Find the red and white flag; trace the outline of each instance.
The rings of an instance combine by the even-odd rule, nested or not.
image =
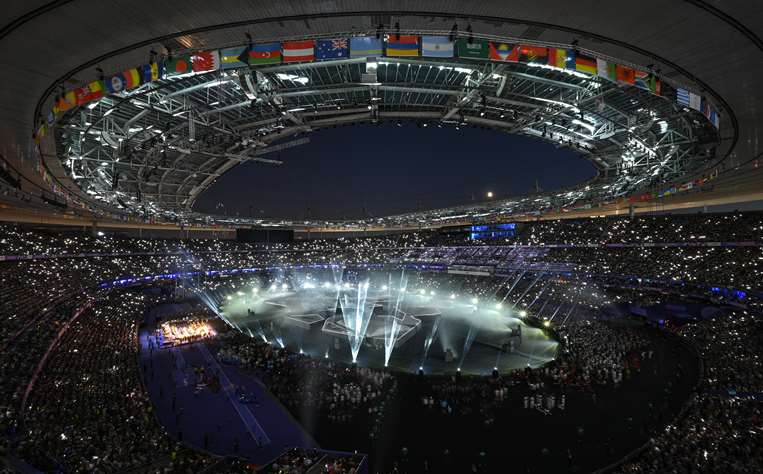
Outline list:
[[[201,72],[214,71],[220,69],[220,61],[218,51],[201,51],[192,55],[192,68],[194,72]]]
[[[296,62],[313,61],[315,58],[315,40],[305,40],[303,41],[299,41],[283,42],[282,46],[283,48],[283,62]]]

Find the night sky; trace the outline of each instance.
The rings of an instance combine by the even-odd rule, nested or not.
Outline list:
[[[281,166],[258,163],[244,163],[230,170],[206,190],[196,202],[195,210],[219,214],[250,216],[271,217],[343,219],[380,216],[468,203],[474,200],[484,200],[487,191],[494,191],[496,198],[531,192],[537,179],[544,191],[575,184],[593,176],[596,172],[590,163],[572,150],[557,147],[537,139],[469,127],[418,127],[414,124],[389,124],[379,125],[364,124],[317,131],[310,134],[311,143],[263,156],[285,161]]]

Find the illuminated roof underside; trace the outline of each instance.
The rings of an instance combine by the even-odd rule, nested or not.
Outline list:
[[[713,158],[718,132],[690,111],[647,91],[571,71],[532,64],[471,62],[457,59],[410,58],[359,58],[332,61],[256,67],[160,80],[82,108],[65,116],[56,133],[57,152],[67,171],[84,191],[95,199],[127,212],[196,221],[209,219],[191,212],[195,198],[222,174],[241,162],[261,162],[263,167],[280,165],[271,152],[308,143],[310,131],[337,125],[386,121],[414,121],[423,126],[463,127],[476,126],[535,137],[578,150],[596,166],[600,176],[572,191],[494,202],[484,206],[484,216],[566,206],[583,199],[616,197],[682,176]],[[453,209],[366,220],[375,224],[459,217],[461,210]],[[289,223],[275,220],[256,220],[249,223]],[[474,153],[497,152],[476,149]]]

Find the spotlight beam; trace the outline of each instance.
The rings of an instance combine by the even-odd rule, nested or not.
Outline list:
[[[562,322],[562,325],[565,325],[568,319],[573,312],[577,305],[577,303],[574,303],[568,312],[566,316]]]
[[[553,321],[553,320],[559,311],[562,307],[564,303],[565,302],[561,302],[560,304],[554,312],[549,321]]]
[[[467,354],[470,349],[475,338],[476,338],[477,330],[474,325],[470,325],[468,333],[466,338],[464,342],[464,347],[461,356],[460,362],[458,367],[460,371],[460,369],[463,365]]]
[[[536,296],[531,303],[526,309],[528,312],[530,309],[537,301],[543,294],[547,288],[549,283],[549,281],[547,280],[540,292]]]
[[[389,318],[385,324],[385,367],[387,366],[396,343],[400,328],[397,319],[401,305],[405,297],[407,286],[407,278],[405,274],[405,268],[403,268],[401,274],[397,292],[394,310],[391,316],[391,329],[389,326]],[[388,275],[388,293],[391,286],[391,274]]]
[[[524,276],[527,270],[523,270],[514,282],[507,293],[503,298],[501,302],[501,303],[505,302],[505,301],[512,292],[518,283]]]
[[[540,309],[536,314],[536,317],[540,318],[543,311],[550,300],[551,299],[545,299]]]
[[[535,285],[545,273],[540,273],[532,283],[525,290],[519,298],[514,303],[512,307],[512,309],[516,308],[516,307],[521,301],[524,297]]]
[[[429,337],[425,339],[424,349],[424,353],[421,366],[423,366],[428,354],[428,352],[435,337],[440,324],[441,318],[437,317],[434,322],[432,327],[432,331]]]

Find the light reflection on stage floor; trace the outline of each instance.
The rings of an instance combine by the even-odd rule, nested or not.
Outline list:
[[[398,343],[392,352],[388,365],[391,369],[415,373],[422,367],[426,374],[456,373],[459,366],[463,374],[491,374],[495,367],[502,373],[518,369],[541,366],[554,358],[558,343],[541,330],[526,324],[509,308],[495,308],[495,303],[480,306],[464,298],[409,295],[399,309],[422,322],[402,342]],[[257,295],[247,293],[221,307],[225,319],[244,333],[317,357],[327,357],[349,363],[353,362],[347,335],[335,335],[324,331],[324,320],[336,314],[337,293],[332,289],[317,288],[308,290],[265,292]],[[383,335],[374,342],[367,336],[358,354],[357,365],[383,368],[385,356],[383,322],[375,331]],[[370,290],[368,296],[367,311],[373,311],[373,317],[394,313],[394,307],[398,306],[396,297],[383,292]],[[473,341],[464,357],[463,352],[471,324]],[[435,325],[437,329],[425,359],[425,347]],[[452,357],[447,361],[446,349],[450,349]]]

